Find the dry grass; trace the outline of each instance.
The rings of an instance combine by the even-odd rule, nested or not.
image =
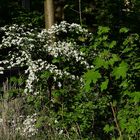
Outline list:
[[[0,103],[0,140],[14,140],[19,139],[19,135],[17,131],[16,130],[16,129],[22,120],[23,119],[19,120],[19,119],[22,114],[22,109],[23,101],[21,97],[12,99],[10,99],[9,101],[8,96],[9,93],[8,93],[11,89],[11,87],[9,84],[8,79],[3,83],[2,92],[3,90],[3,96],[1,96]],[[12,88],[16,88],[14,87],[12,87]]]

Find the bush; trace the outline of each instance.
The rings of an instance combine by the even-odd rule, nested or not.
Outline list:
[[[95,34],[89,33],[87,30],[76,24],[70,24],[63,21],[59,25],[55,25],[49,30],[40,30],[35,28],[15,25],[2,27],[1,29],[4,34],[0,46],[0,50],[5,53],[1,56],[0,67],[0,73],[8,77],[12,86],[13,87],[6,92],[11,95],[10,100],[17,97],[21,92],[25,102],[24,109],[25,116],[22,124],[30,116],[36,113],[34,124],[32,124],[36,131],[37,132],[32,134],[38,139],[107,139],[115,139],[119,138],[130,139],[138,139],[140,126],[139,117],[139,88],[138,84],[140,80],[139,75],[140,68],[139,67],[139,35],[130,33],[127,28],[120,29],[117,37],[112,37],[111,30],[107,27],[99,27],[98,32]],[[16,82],[16,91],[20,91],[20,92],[16,92],[12,89]],[[7,75],[7,71],[11,73],[11,75]]]

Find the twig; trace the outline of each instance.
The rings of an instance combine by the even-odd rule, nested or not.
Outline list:
[[[82,17],[81,4],[81,0],[79,0],[79,13],[80,23],[82,27]]]
[[[120,136],[121,139],[122,135],[122,134],[117,120],[115,110],[114,110],[112,102],[110,102],[111,107],[114,119],[116,126]]]

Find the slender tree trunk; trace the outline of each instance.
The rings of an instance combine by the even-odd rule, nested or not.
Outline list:
[[[44,6],[45,20],[45,28],[48,29],[54,24],[54,5],[53,0],[45,0],[44,2]]]
[[[82,17],[81,4],[81,0],[79,0],[79,16],[80,24],[82,27]]]

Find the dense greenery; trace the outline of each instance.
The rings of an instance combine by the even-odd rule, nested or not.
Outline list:
[[[5,33],[1,46],[1,51],[4,49],[10,50],[3,57],[1,64],[1,73],[9,69],[13,73],[18,68],[19,74],[14,76],[10,75],[8,87],[4,92],[4,97],[8,102],[17,98],[22,97],[26,104],[22,106],[23,110],[17,114],[16,120],[12,115],[10,119],[16,121],[21,115],[26,114],[22,119],[26,119],[23,122],[28,120],[27,115],[32,117],[32,113],[36,117],[36,121],[29,121],[27,128],[21,125],[21,123],[17,132],[24,136],[36,135],[45,138],[50,138],[54,135],[61,138],[69,139],[102,139],[105,137],[109,139],[118,138],[131,139],[129,138],[138,139],[140,126],[139,109],[140,92],[138,84],[140,80],[139,71],[140,73],[139,62],[139,35],[130,33],[127,28],[121,28],[119,31],[120,39],[118,41],[113,38],[109,28],[100,26],[96,34],[92,34],[87,31],[76,24],[69,24],[63,21],[60,25],[56,25],[47,31],[43,29],[40,33],[35,29],[28,28],[24,26],[18,27],[20,26],[15,25],[8,27],[8,26],[1,28]],[[13,86],[12,90],[9,86]],[[30,127],[33,127],[31,132]]]
[[[44,5],[44,1],[42,0],[35,0],[30,2],[30,7],[31,8],[27,9],[23,6],[22,5],[22,0],[1,0],[0,3],[0,26],[2,26],[8,24],[23,24],[23,23],[27,25],[28,24],[34,24],[32,25],[39,27],[37,28],[44,27],[44,8],[43,10]]]
[[[69,0],[54,0],[57,5],[59,5],[55,7],[56,11],[55,12],[59,11],[60,8],[64,7],[64,20],[70,23],[77,23],[82,24],[82,25],[87,27],[93,31],[97,30],[98,26],[108,26],[115,31],[120,28],[125,26],[126,27],[134,31],[135,32],[140,32],[139,26],[140,16],[140,12],[139,8],[140,4],[139,0],[119,0],[115,1],[111,0],[87,0],[89,1],[83,0],[77,0],[73,1]],[[22,24],[22,23],[27,24],[31,23],[35,26],[40,27],[44,27],[44,0],[35,0],[33,1],[29,0],[31,4],[30,5],[30,9],[31,10],[23,8],[20,0],[1,0],[0,3],[0,26],[7,24],[15,23]],[[81,22],[80,19],[80,12],[81,14]],[[80,8],[79,6],[80,3]]]
[[[6,6],[12,7],[16,5],[17,9],[13,9],[13,13],[9,12],[3,13],[7,18],[1,15],[0,23],[2,27],[0,29],[0,108],[0,139],[14,140],[18,139],[25,140],[30,139],[41,140],[45,139],[52,140],[66,139],[75,140],[102,140],[106,139],[113,140],[124,140],[130,139],[138,140],[140,136],[140,89],[139,85],[140,81],[140,41],[138,21],[139,21],[139,0],[133,0],[126,5],[123,0],[119,0],[115,2],[109,0],[99,1],[81,1],[81,9],[79,9],[79,1],[74,1],[68,0],[65,4],[64,10],[65,18],[68,22],[63,21],[59,24],[53,25],[50,30],[43,29],[43,11],[38,8],[43,5],[43,1],[35,1],[31,3],[32,7],[31,12],[20,7],[18,1],[13,2],[8,0],[4,3],[0,4],[0,10],[4,11]],[[81,24],[72,23],[73,21]],[[82,27],[86,26],[89,30]],[[82,17],[80,20],[80,11]],[[2,26],[6,24],[10,25]]]

